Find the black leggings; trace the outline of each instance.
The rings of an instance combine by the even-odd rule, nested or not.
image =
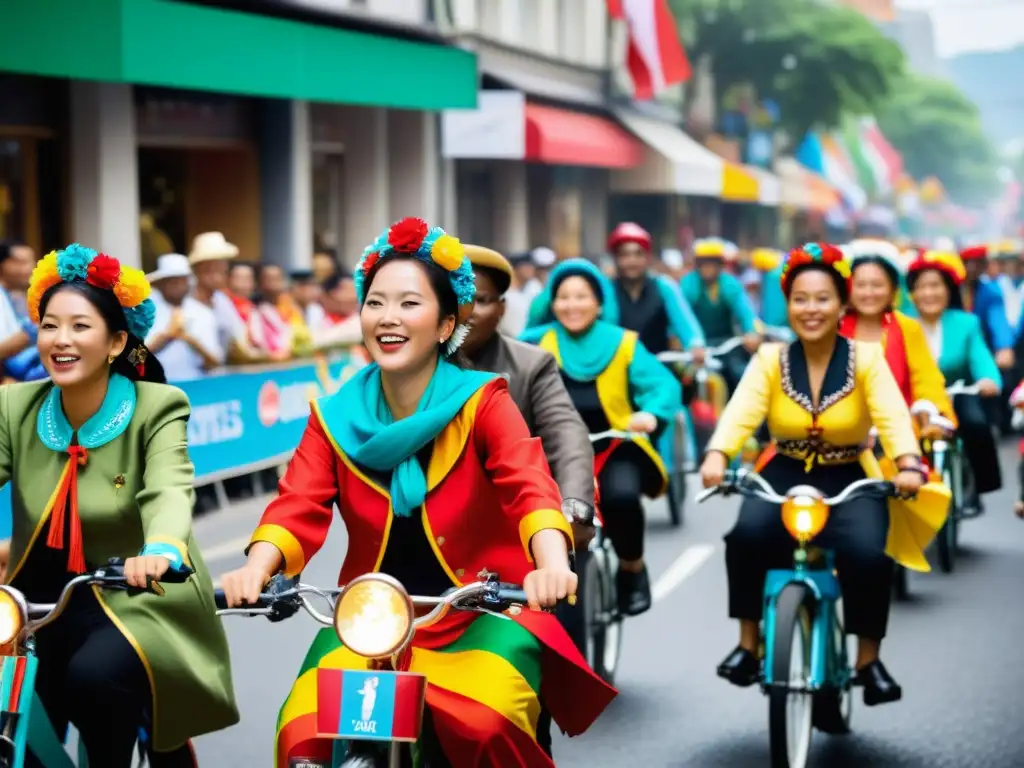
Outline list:
[[[954,406],[959,424],[958,432],[973,473],[977,492],[981,494],[987,493],[1000,489],[1002,485],[1000,465],[996,442],[985,406],[981,398],[975,395],[959,395],[954,398]]]
[[[87,751],[89,764],[98,768],[131,768],[140,728],[147,723],[144,719],[151,708],[151,693],[146,671],[135,650],[105,614],[91,591],[81,589],[75,592],[67,609],[57,622],[41,630],[37,636],[38,669],[35,689],[57,734],[64,735],[69,722],[75,726]],[[150,753],[150,764],[155,768],[194,768],[196,763],[190,744],[168,753]],[[27,768],[46,768],[31,754],[26,762]]]
[[[847,633],[879,641],[886,635],[894,563],[885,553],[890,515],[885,500],[862,498],[834,508],[824,529],[813,541],[814,545],[834,550],[843,598]],[[762,617],[764,584],[768,570],[792,568],[794,541],[783,525],[778,506],[755,498],[744,498],[736,525],[726,536],[726,563],[729,586],[729,610],[731,618],[757,621]],[[827,494],[834,494],[851,482],[864,476],[858,466],[815,468],[823,475],[830,475],[834,482],[820,489]],[[761,474],[780,492],[797,483],[789,471],[777,471],[790,460],[776,456]],[[805,475],[803,482],[815,485],[827,485]]]
[[[620,560],[634,561],[643,558],[645,522],[641,495],[654,495],[663,480],[651,460],[635,443],[627,442],[618,446],[604,464],[598,476],[601,512],[606,532]]]

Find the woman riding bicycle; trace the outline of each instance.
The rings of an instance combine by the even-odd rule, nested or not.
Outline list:
[[[306,431],[272,501],[251,539],[246,566],[222,577],[228,604],[254,603],[273,574],[298,575],[324,542],[338,505],[350,541],[338,580],[342,585],[365,573],[379,571],[399,579],[412,594],[435,596],[479,578],[482,571],[495,572],[503,581],[522,583],[533,609],[575,594],[577,580],[570,568],[571,533],[539,439],[532,437],[502,378],[460,367],[457,352],[466,335],[475,293],[472,268],[459,241],[419,219],[407,218],[390,227],[365,251],[355,273],[364,341],[374,362],[350,378],[337,393],[315,402]],[[552,766],[535,737],[542,697],[558,724],[572,736],[586,730],[616,693],[589,671],[577,649],[553,615],[527,610],[513,617],[457,611],[417,631],[411,652],[400,659],[398,668],[427,676],[426,702],[432,722],[427,751],[437,750],[450,765]],[[291,759],[330,760],[333,743],[317,738],[316,705],[317,668],[368,669],[371,662],[341,647],[333,628],[318,633],[278,720],[276,765],[285,768]]]
[[[656,498],[664,493],[668,479],[664,464],[653,446],[658,434],[668,426],[681,406],[681,387],[675,377],[640,342],[636,334],[600,319],[610,290],[608,281],[592,263],[578,258],[561,262],[552,270],[545,288],[555,321],[524,331],[522,338],[551,352],[558,361],[568,393],[591,433],[602,433],[610,429],[648,434],[653,437],[627,440],[603,440],[595,444],[595,470],[600,491],[600,507],[605,528],[620,560],[617,582],[620,611],[630,617],[644,612],[651,607],[650,584],[644,560],[644,515],[641,497]]]
[[[907,283],[918,311],[929,349],[936,360],[947,384],[962,380],[967,384],[976,383],[982,397],[993,397],[999,394],[1003,383],[999,368],[986,342],[980,322],[976,315],[962,310],[960,287],[966,276],[965,268],[958,254],[926,250],[908,266]],[[977,395],[956,395],[953,404],[959,423],[958,433],[971,466],[976,494],[988,493],[1001,488],[1001,474],[997,447],[983,403]],[[980,499],[973,499],[971,503],[980,504]]]
[[[879,252],[862,251],[850,259],[851,282],[849,306],[840,323],[840,334],[847,338],[863,342],[880,343],[887,363],[908,406],[919,400],[931,401],[938,409],[940,413],[955,422],[953,408],[945,390],[945,381],[934,358],[929,350],[924,332],[918,322],[893,308],[900,289],[900,273],[895,264]]]
[[[789,323],[798,339],[787,346],[765,345],[757,352],[720,420],[701,471],[706,488],[720,484],[730,459],[764,421],[772,434],[774,451],[760,474],[780,492],[804,483],[818,488],[827,495],[835,495],[853,481],[880,473],[876,460],[862,448],[872,425],[876,427],[887,455],[893,457],[900,470],[894,481],[901,493],[914,494],[924,482],[919,449],[906,404],[878,346],[849,341],[836,332],[849,294],[849,270],[837,247],[813,242],[791,252],[781,282],[788,303]],[[920,546],[921,525],[910,535],[907,504],[893,504],[892,521],[885,501],[867,498],[836,507],[814,544],[835,550],[845,606],[846,629],[859,637],[856,683],[863,686],[867,705],[899,700],[902,691],[879,660],[879,646],[885,635],[890,602],[893,558],[920,568],[923,557]],[[744,499],[735,528],[726,536],[730,616],[740,620],[740,644],[718,668],[718,675],[737,685],[750,686],[759,680],[758,644],[765,578],[769,569],[787,567],[792,561],[793,542],[772,505],[752,498]],[[917,510],[931,517],[925,523],[932,536],[941,526],[946,510]]]
[[[154,310],[146,277],[111,257],[76,244],[45,256],[34,269],[27,297],[32,320],[38,325],[37,347],[50,380],[0,387],[0,484],[12,482],[13,530],[7,581],[36,603],[53,603],[70,580],[115,558],[124,558],[127,582],[140,591],[172,569],[195,571],[186,584],[162,584],[163,594],[78,589],[60,618],[36,634],[39,665],[35,689],[57,734],[64,734],[69,722],[78,728],[90,765],[129,768],[141,726],[149,730],[152,766],[194,766],[189,738],[237,723],[226,638],[214,611],[212,584],[191,533],[194,473],[187,449],[188,398],[178,389],[164,385],[163,369],[142,343],[153,322]]]

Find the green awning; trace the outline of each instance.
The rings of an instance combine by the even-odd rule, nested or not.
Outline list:
[[[167,0],[0,0],[0,70],[39,75],[231,93],[253,96],[414,109],[473,108],[477,103],[478,78],[475,55],[456,48]]]

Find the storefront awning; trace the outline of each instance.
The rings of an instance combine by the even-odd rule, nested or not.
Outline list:
[[[35,0],[0,3],[0,69],[34,75],[138,84],[266,97],[426,110],[475,106],[478,78],[475,54],[455,48],[171,0]]]
[[[558,165],[582,166],[602,168],[631,168],[643,159],[644,148],[636,139],[611,120],[595,115],[527,102],[525,95],[518,91],[486,90],[479,94],[478,108],[470,110],[445,110],[442,116],[442,153],[445,158],[460,159],[511,159]]]
[[[825,213],[841,204],[841,195],[821,177],[806,168],[793,158],[782,158],[777,161],[775,169],[781,180],[781,205],[802,210],[818,213]]]
[[[525,160],[550,164],[613,168],[630,168],[639,164],[643,156],[643,146],[614,122],[600,117],[547,106],[526,103],[526,113]]]
[[[617,193],[683,195],[711,197],[733,202],[758,201],[758,179],[738,164],[727,162],[674,125],[627,112],[618,112],[618,118],[647,145],[642,163],[632,170],[613,174],[611,191]]]

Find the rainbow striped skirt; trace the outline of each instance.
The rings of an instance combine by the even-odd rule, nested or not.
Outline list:
[[[585,731],[617,693],[593,674],[553,615],[526,611],[517,616],[465,613],[455,613],[418,630],[412,646],[404,655],[397,668],[427,677],[426,702],[437,739],[454,768],[489,766],[536,768],[554,765],[537,743],[537,725],[543,696],[555,722],[571,736]],[[370,662],[343,647],[331,627],[317,634],[279,716],[276,741],[276,766],[287,768],[289,758],[330,759],[335,742],[317,738],[317,669],[370,669]]]

